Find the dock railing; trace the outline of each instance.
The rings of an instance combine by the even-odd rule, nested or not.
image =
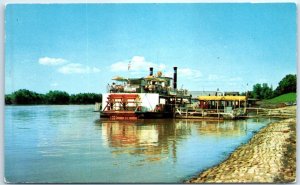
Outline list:
[[[255,116],[260,116],[277,117],[291,117],[296,115],[296,111],[294,110],[275,109],[271,109],[256,107],[247,107],[246,110],[249,118],[250,117],[249,114],[251,112],[255,113]]]

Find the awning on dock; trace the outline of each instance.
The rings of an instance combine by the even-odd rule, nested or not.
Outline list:
[[[198,100],[207,101],[246,101],[247,99],[247,97],[245,96],[198,96]]]

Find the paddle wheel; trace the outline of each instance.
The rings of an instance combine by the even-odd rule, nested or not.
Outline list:
[[[136,110],[139,106],[140,102],[140,98],[138,94],[128,93],[117,93],[113,94],[109,94],[107,98],[106,105],[103,110],[102,114],[108,117],[112,120],[135,120],[137,119],[137,115],[135,113]]]

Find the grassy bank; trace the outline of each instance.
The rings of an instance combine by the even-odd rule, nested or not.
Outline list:
[[[272,104],[285,103],[289,102],[294,103],[296,102],[296,93],[286,93],[288,94],[284,94],[279,96],[272,99],[262,101],[265,103]]]
[[[264,100],[257,102],[257,104],[259,107],[266,108],[274,108],[285,107],[287,105],[291,105],[297,102],[297,97],[296,93],[287,93],[271,99],[265,100]]]

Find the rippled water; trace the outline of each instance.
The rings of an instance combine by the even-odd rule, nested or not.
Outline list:
[[[94,105],[76,106],[6,106],[5,111],[5,177],[8,182],[64,183],[73,182],[79,183],[108,182],[154,182],[158,183],[169,182],[181,182],[203,170],[224,160],[235,148],[249,140],[255,132],[273,120],[267,119],[252,119],[233,121],[222,121],[170,120],[139,120],[135,122],[116,122],[99,120],[99,113],[93,112]]]

